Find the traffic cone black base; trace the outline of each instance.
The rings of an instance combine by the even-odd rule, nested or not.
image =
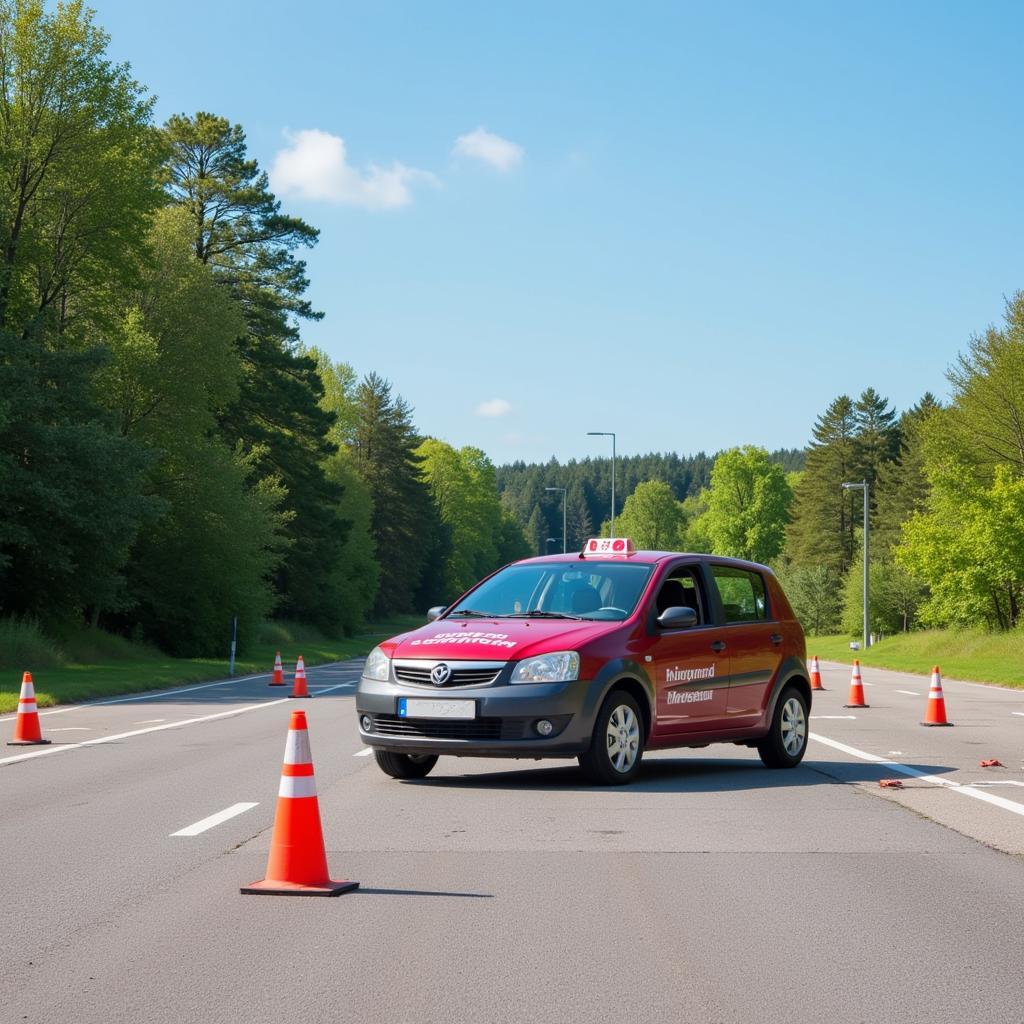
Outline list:
[[[252,885],[240,888],[240,894],[253,894],[332,897],[357,889],[360,883],[355,881],[332,881],[328,886],[316,887],[302,885],[284,886],[279,882],[252,883]]]

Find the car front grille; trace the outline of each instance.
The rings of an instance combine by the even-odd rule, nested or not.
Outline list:
[[[457,663],[446,662],[451,669],[451,677],[440,687],[435,687],[430,678],[431,671],[440,662],[432,661],[415,662],[407,661],[396,661],[394,668],[396,680],[401,683],[436,688],[443,688],[465,686],[486,686],[495,682],[504,667],[505,662],[475,663],[468,663],[461,666]]]
[[[372,732],[388,736],[402,736],[439,739],[490,740],[523,738],[528,719],[522,718],[482,718],[471,720],[442,720],[402,718],[394,715],[379,714],[373,716]]]

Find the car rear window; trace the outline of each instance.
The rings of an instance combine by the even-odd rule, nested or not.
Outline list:
[[[739,622],[762,621],[767,618],[767,604],[764,580],[758,573],[733,567],[713,564],[711,570],[722,601],[726,623]]]

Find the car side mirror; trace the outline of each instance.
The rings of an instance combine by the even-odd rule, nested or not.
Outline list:
[[[432,622],[438,619],[447,610],[447,606],[434,606],[428,610],[427,615],[428,622]]]
[[[680,606],[673,606],[666,609],[657,618],[658,626],[664,629],[679,629],[692,627],[698,625],[698,616],[696,610],[690,607]]]

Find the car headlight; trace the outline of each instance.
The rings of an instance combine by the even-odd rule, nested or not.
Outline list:
[[[383,652],[379,646],[371,651],[366,660],[362,673],[364,677],[376,680],[388,681],[390,671],[390,660]]]
[[[530,658],[520,662],[512,673],[510,683],[540,683],[568,681],[577,679],[579,674],[579,654],[574,651],[564,651]]]

